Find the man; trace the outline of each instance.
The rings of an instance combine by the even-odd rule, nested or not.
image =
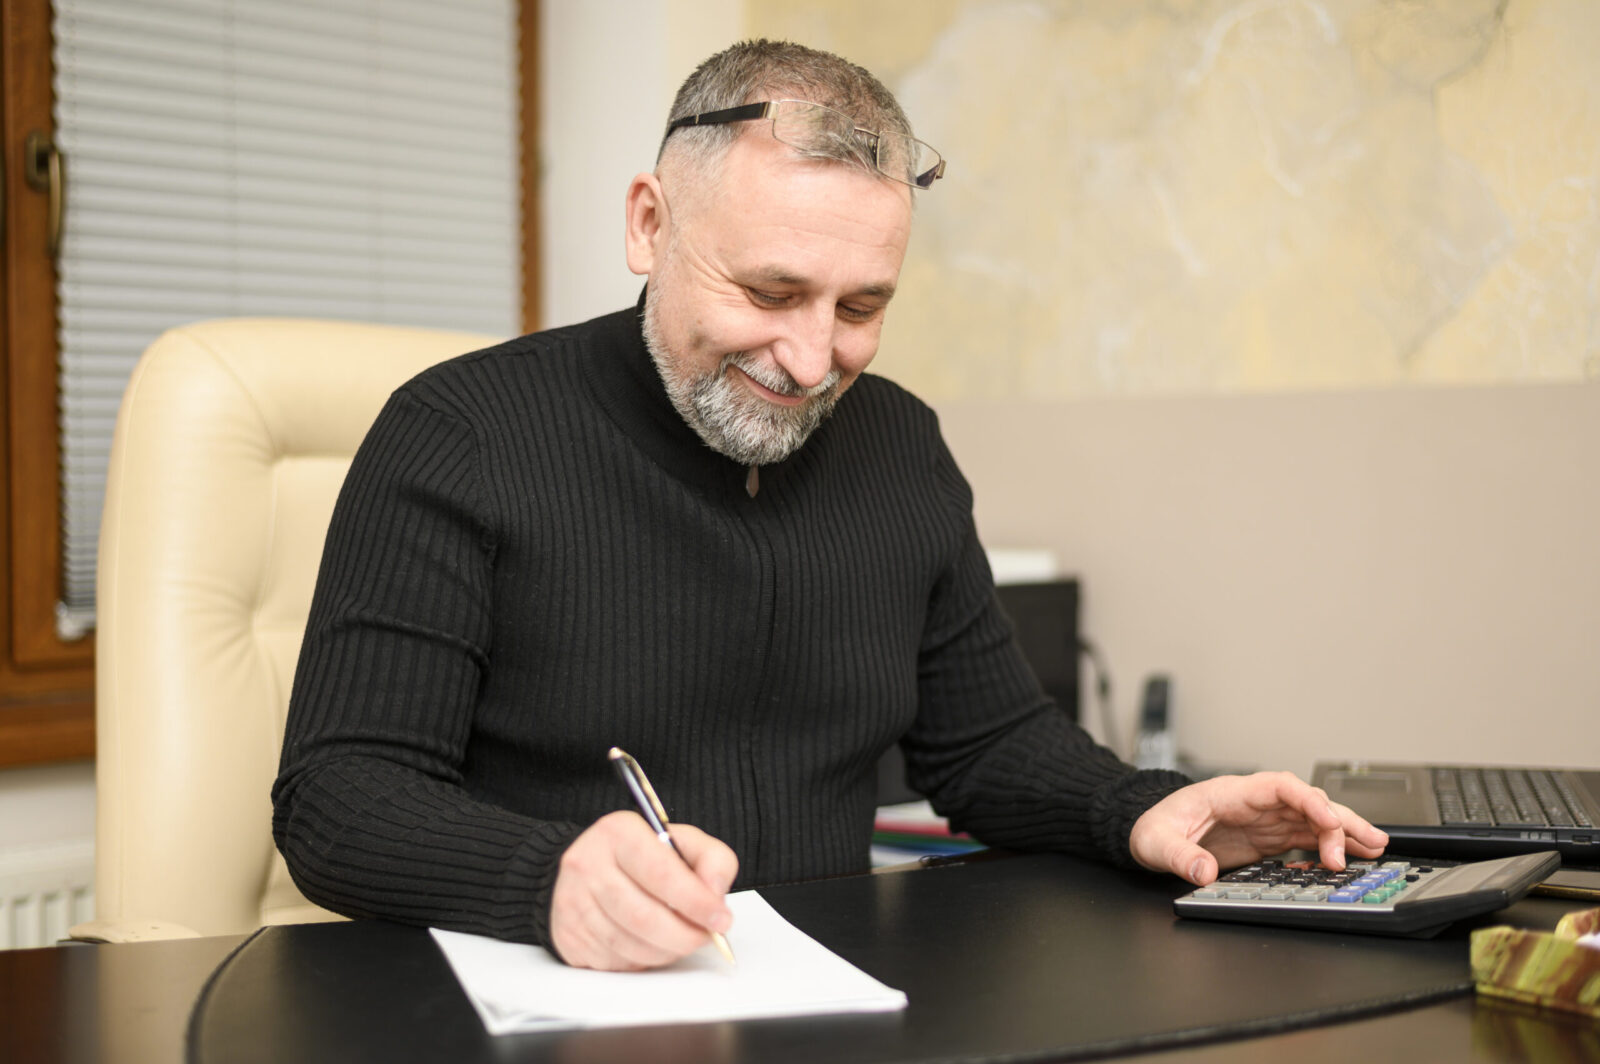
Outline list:
[[[626,261],[648,280],[641,307],[479,351],[428,371],[394,393],[353,463],[330,530],[295,683],[275,801],[275,836],[302,891],[329,908],[543,943],[573,965],[627,969],[669,964],[729,927],[728,888],[866,869],[878,756],[899,741],[912,783],[958,826],[997,846],[1080,851],[1209,883],[1220,867],[1296,846],[1319,847],[1326,862],[1381,853],[1383,834],[1287,773],[1189,783],[1172,772],[1136,772],[1094,743],[1042,694],[1009,635],[973,525],[970,495],[926,407],[889,382],[866,374],[900,270],[917,190],[933,185],[941,165],[876,79],[836,57],[787,44],[753,41],[709,59],[680,90],[656,171],[635,177],[626,194]],[[639,757],[661,791],[687,864],[658,842],[612,775],[605,752],[617,744]]]

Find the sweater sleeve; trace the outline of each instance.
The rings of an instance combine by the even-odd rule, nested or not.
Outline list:
[[[1014,640],[1011,625],[997,602],[992,576],[971,516],[971,491],[941,442],[935,477],[962,515],[964,534],[932,592],[919,658],[919,714],[903,745],[911,785],[927,796],[952,825],[991,845],[1024,850],[1058,850],[1097,856],[1123,866],[1134,865],[1128,843],[1133,824],[1146,808],[1191,781],[1176,772],[1135,770],[1093,739],[1044,693]]]
[[[313,902],[349,916],[373,916],[548,945],[549,901],[561,855],[582,826],[528,818],[475,799],[462,787],[462,772],[476,699],[491,652],[494,528],[471,426],[401,390],[385,406],[352,463],[332,519],[293,687],[278,778],[273,789],[274,836],[298,887]]]

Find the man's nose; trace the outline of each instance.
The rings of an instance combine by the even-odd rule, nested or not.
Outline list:
[[[774,359],[802,388],[811,389],[822,383],[832,368],[835,333],[835,320],[831,307],[807,306],[795,309],[787,318],[785,334],[773,345]]]

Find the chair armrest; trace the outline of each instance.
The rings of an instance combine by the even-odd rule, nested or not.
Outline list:
[[[69,939],[77,942],[98,943],[124,943],[202,937],[200,933],[183,925],[166,921],[125,919],[121,920],[94,920],[75,925],[68,930]]]

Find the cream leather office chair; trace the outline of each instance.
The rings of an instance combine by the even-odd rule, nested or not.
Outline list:
[[[150,346],[131,378],[116,425],[99,551],[97,665],[97,920],[72,929],[75,939],[118,941],[245,932],[264,924],[334,918],[297,892],[271,839],[269,791],[276,772],[290,688],[330,514],[353,453],[392,389],[430,364],[496,342],[485,336],[383,326],[292,320],[220,320],[173,329]]]

